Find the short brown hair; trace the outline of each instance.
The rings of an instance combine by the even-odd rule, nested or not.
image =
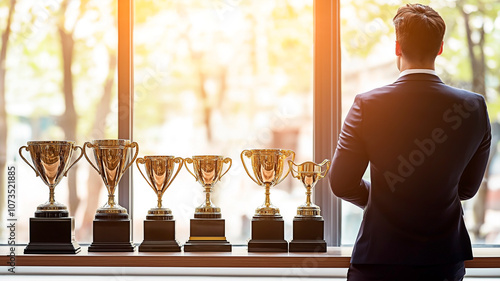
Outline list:
[[[393,19],[396,32],[396,40],[400,43],[402,54],[411,60],[420,61],[425,61],[430,59],[434,60],[439,52],[446,28],[445,22],[439,14],[429,6],[418,4],[409,4],[399,8],[396,15]]]

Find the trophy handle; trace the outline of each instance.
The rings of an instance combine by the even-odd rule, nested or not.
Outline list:
[[[39,173],[37,171],[25,158],[22,154],[22,149],[25,148],[28,152],[29,150],[27,146],[22,146],[21,148],[20,146],[19,153],[21,158],[35,171],[37,177],[39,177]]]
[[[192,164],[193,162],[194,161],[190,158],[185,158],[184,161],[184,165],[190,174],[194,177],[195,177],[196,181],[198,181],[198,177],[192,172],[191,171],[187,165],[188,164]]]
[[[299,179],[301,178],[298,175],[298,171],[293,168],[293,166],[299,166],[297,165],[291,160],[288,161],[289,164],[290,172],[292,176],[293,177]]]
[[[184,163],[184,159],[180,157],[177,157],[173,159],[174,163],[179,163],[178,168],[176,172],[172,178],[171,178],[169,182],[166,186],[162,193],[164,193],[166,189],[167,188],[169,187],[180,171],[181,168]]]
[[[135,154],[129,164],[125,166],[122,170],[122,173],[124,173],[133,163],[137,158],[139,150],[139,147],[137,142],[133,142],[129,145],[132,149],[134,146],[136,150],[135,153]]]
[[[284,150],[284,153],[286,157],[285,159],[291,156],[292,159],[290,160],[294,161],[295,156],[295,152],[291,150]],[[275,184],[277,184],[281,183],[288,175],[290,173],[291,169],[289,169],[285,175]]]
[[[67,168],[65,174],[63,175],[67,177],[67,174],[69,171],[73,166],[74,165],[83,157],[83,151],[82,147],[78,146],[76,146],[72,149],[75,150],[79,148],[80,150],[80,154],[78,158]]]
[[[252,154],[252,152],[248,150],[243,150],[240,155],[241,160],[243,164],[245,170],[248,175],[256,184],[260,185],[260,183],[255,180],[254,177],[252,177],[247,168],[244,160],[243,155],[244,155],[249,158]]]
[[[232,159],[228,157],[224,159],[223,162],[225,163],[229,163],[229,167],[227,169],[220,177],[221,178],[228,172],[232,165]]]
[[[101,173],[98,168],[94,165],[87,155],[86,151],[86,147],[92,148],[94,146],[89,142],[85,142],[83,146],[83,153],[85,157],[90,164],[98,173],[100,175]]]
[[[156,193],[157,191],[150,182],[147,178],[143,173],[141,169],[140,168],[139,164],[145,164],[145,162],[144,158],[137,158],[135,162],[138,169],[141,174],[151,188],[153,188],[153,189]]]
[[[326,159],[318,166],[323,167],[326,163],[326,168],[324,172],[322,172],[321,176],[320,174],[320,178],[324,178],[329,170],[331,163],[331,161],[327,159]]]

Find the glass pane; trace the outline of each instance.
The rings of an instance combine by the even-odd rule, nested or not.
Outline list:
[[[0,132],[6,139],[0,140],[2,152],[6,150],[6,164],[16,166],[17,188],[17,230],[16,243],[27,243],[29,238],[29,218],[34,216],[37,206],[47,201],[49,189],[19,157],[18,150],[30,140],[73,140],[81,147],[86,140],[117,137],[116,57],[117,53],[116,2],[111,0],[75,1],[40,1],[18,0],[14,8],[9,6],[11,1],[1,1],[0,6],[0,30],[5,31],[8,15],[12,11],[11,31],[7,43],[5,92],[0,92],[5,98],[6,115],[1,121],[6,121],[7,128]],[[106,195],[102,180],[83,157],[55,188],[55,199],[68,207],[70,215],[75,218],[76,238],[79,243],[91,242],[92,222],[96,209],[105,202]],[[1,196],[0,241],[7,241],[5,224],[7,220],[5,197]],[[1,163],[1,195],[6,194],[5,163]],[[24,151],[24,156],[31,162],[30,156]]]
[[[244,171],[240,158],[241,150],[255,148],[279,148],[295,150],[298,163],[312,160],[312,83],[313,1],[135,1],[134,55],[135,87],[134,140],[140,144],[140,155],[171,155],[183,157],[212,154],[233,158],[233,166],[214,188],[212,200],[222,211],[222,215],[226,220],[226,236],[232,244],[245,244],[250,237],[250,222],[255,210],[264,200],[264,189],[254,183]],[[193,217],[195,208],[204,201],[203,188],[183,167],[179,174],[164,195],[164,205],[171,209],[176,220],[177,240],[183,243],[189,236],[189,222]],[[271,190],[271,200],[280,210],[285,219],[286,239],[291,239],[291,224],[297,207],[305,201],[305,190],[298,181],[289,177]],[[143,233],[142,225],[148,210],[156,206],[155,194],[138,172],[134,175],[134,241],[142,241]]]
[[[436,72],[446,84],[460,88],[464,88],[484,95],[487,99],[493,133],[491,161],[486,177],[487,183],[482,185],[477,195],[471,200],[463,202],[466,222],[473,244],[498,244],[500,240],[500,180],[500,166],[497,155],[497,144],[499,137],[498,113],[500,109],[498,95],[499,89],[498,70],[500,66],[496,39],[499,35],[499,22],[496,16],[500,7],[495,4],[480,5],[480,1],[451,1],[421,1],[421,3],[429,5],[439,12],[447,24],[443,54],[436,59]],[[394,44],[395,38],[392,20],[398,8],[406,3],[402,1],[389,1],[367,0],[362,1],[345,0],[341,2],[342,31],[342,72],[343,76],[342,87],[343,117],[347,114],[356,94],[394,82],[399,74],[394,53]],[[349,203],[343,202],[342,213],[342,244],[354,244],[361,220],[362,211]],[[471,29],[470,35],[466,31],[466,21]],[[481,34],[484,30],[484,40],[481,40]],[[477,64],[473,69],[472,63]],[[468,51],[472,49],[473,55]]]

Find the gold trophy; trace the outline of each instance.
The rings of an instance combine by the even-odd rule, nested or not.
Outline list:
[[[171,210],[162,206],[162,197],[164,193],[176,177],[182,167],[184,161],[181,157],[167,156],[146,156],[143,158],[137,158],[136,163],[138,170],[157,195],[157,207],[150,209],[144,223],[144,240],[139,247],[139,251],[144,252],[176,252],[180,251],[180,247],[178,243],[175,239],[175,222]],[[146,177],[141,170],[139,164],[145,165]],[[175,163],[178,167],[174,174]]]
[[[70,217],[66,206],[56,201],[54,197],[54,191],[55,187],[68,172],[74,164],[80,160],[83,155],[81,147],[75,145],[74,141],[29,141],[27,146],[22,146],[19,150],[20,157],[35,171],[36,176],[41,178],[44,183],[49,187],[49,200],[45,203],[38,206],[35,214],[35,218],[30,218],[30,242],[24,251],[26,254],[37,253],[79,253],[80,247],[74,239],[74,222],[72,217]],[[33,165],[28,162],[22,154],[23,149],[29,151]],[[74,162],[70,165],[70,161],[74,151],[80,148],[80,154]]]
[[[202,156],[195,156],[185,159],[184,163],[189,173],[204,187],[205,197],[205,202],[195,209],[194,219],[190,220],[190,239],[184,246],[184,251],[214,251],[225,252],[232,250],[231,244],[226,240],[225,233],[225,220],[221,218],[221,210],[212,203],[211,198],[212,187],[228,172],[232,165],[232,158],[214,155],[206,155]],[[225,172],[222,172],[224,163],[229,164]],[[187,164],[193,164],[193,173],[189,168]]]
[[[270,201],[270,188],[278,184],[286,178],[290,170],[283,175],[285,164],[285,159],[289,157],[294,160],[295,154],[292,150],[272,149],[254,149],[250,150],[243,150],[240,156],[245,170],[250,178],[259,185],[265,187],[265,201],[263,205],[257,208],[255,214],[252,219],[252,238],[248,244],[248,252],[284,252],[288,251],[288,245],[284,238],[284,222],[278,208],[272,205]],[[256,178],[252,177],[245,164],[244,156],[250,158],[253,173]]]
[[[119,181],[124,173],[132,164],[138,155],[139,149],[137,143],[122,139],[110,139],[108,140],[95,140],[91,142],[85,142],[84,147],[84,153],[85,157],[90,164],[99,174],[103,180],[108,192],[108,198],[107,203],[96,211],[96,219],[128,219],[128,214],[126,209],[116,203],[114,194]],[[97,168],[89,158],[86,152],[86,147],[92,148],[96,162]],[[129,152],[135,147],[136,149],[134,157],[126,164],[129,157]]]
[[[289,161],[290,170],[293,177],[301,181],[306,189],[306,202],[297,208],[297,214],[294,218],[293,225],[293,239],[290,243],[290,252],[326,252],[326,242],[324,239],[324,221],[320,213],[320,207],[314,204],[311,199],[312,190],[316,184],[320,179],[324,178],[330,167],[330,161],[326,159],[320,164],[317,164],[313,162],[305,162],[299,165],[295,164],[293,161]],[[298,168],[295,171],[294,166]]]
[[[89,248],[89,252],[98,251],[133,251],[134,247],[130,240],[130,220],[126,209],[116,203],[114,194],[119,181],[125,172],[132,164],[138,156],[139,148],[138,144],[125,139],[108,139],[106,140],[94,140],[91,142],[86,142],[83,147],[85,157],[90,164],[99,174],[103,180],[108,192],[108,198],[107,203],[96,211],[94,223],[93,235],[94,241]],[[86,152],[87,147],[92,149],[95,159],[96,165],[93,164]],[[130,156],[133,148],[135,148],[135,153],[131,160]]]

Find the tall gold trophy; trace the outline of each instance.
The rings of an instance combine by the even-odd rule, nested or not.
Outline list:
[[[190,219],[190,238],[184,246],[184,251],[189,252],[213,251],[222,252],[228,252],[232,250],[231,244],[226,240],[225,233],[225,221],[222,217],[220,208],[215,206],[211,200],[211,194],[213,186],[230,170],[232,163],[231,158],[214,155],[206,155],[202,156],[194,156],[191,158],[186,158],[184,163],[187,169],[203,187],[205,192],[205,202],[195,209],[194,219]],[[229,164],[225,172],[223,172],[223,163]],[[193,173],[189,168],[187,164],[193,164]]]
[[[130,238],[130,220],[126,209],[116,203],[114,193],[119,182],[124,173],[132,164],[138,155],[139,147],[137,143],[124,139],[109,139],[105,140],[94,140],[90,142],[86,142],[83,147],[85,157],[90,164],[99,174],[103,180],[108,192],[108,199],[106,204],[97,210],[93,224],[93,242],[87,251],[91,252],[125,252],[134,251],[134,246]],[[95,166],[87,155],[86,148],[91,148],[93,152],[96,164]],[[135,153],[131,160],[130,156],[134,147]]]
[[[255,214],[252,219],[252,237],[248,244],[248,252],[288,252],[288,244],[284,237],[284,221],[278,208],[272,205],[270,201],[270,188],[278,184],[286,178],[290,170],[283,175],[285,164],[285,159],[289,157],[294,160],[295,154],[292,150],[272,149],[254,149],[250,150],[243,150],[240,156],[246,172],[251,179],[259,185],[265,187],[265,201],[263,205],[257,208]],[[251,166],[255,178],[249,173],[243,157],[245,156],[251,159]]]
[[[297,208],[297,214],[294,218],[293,225],[293,239],[290,243],[290,252],[326,252],[327,248],[326,242],[324,239],[324,221],[320,213],[320,207],[312,203],[311,197],[313,188],[320,179],[324,178],[330,167],[330,161],[325,159],[320,165],[313,162],[305,162],[299,165],[295,164],[293,161],[289,161],[290,170],[293,177],[301,181],[306,189],[306,202]]]
[[[139,247],[139,251],[144,252],[177,252],[181,251],[179,243],[175,240],[175,220],[170,209],[163,207],[162,200],[163,195],[176,177],[182,167],[184,161],[181,157],[167,156],[146,156],[143,158],[138,158],[136,161],[137,168],[146,181],[157,195],[157,207],[150,209],[144,223],[144,240]],[[145,165],[146,177],[140,168],[139,164]],[[178,168],[174,174],[175,163]]]
[[[23,146],[18,150],[21,157],[35,172],[36,176],[41,178],[44,183],[49,187],[49,200],[45,203],[38,206],[34,218],[30,218],[30,242],[23,252],[26,254],[75,254],[80,251],[80,247],[74,239],[74,219],[70,217],[66,206],[54,200],[54,193],[55,187],[68,172],[73,165],[80,160],[83,155],[81,147],[75,145],[74,141],[29,141],[27,146]],[[22,153],[23,149],[29,151],[32,160],[33,166],[23,157]],[[70,161],[74,150],[80,149],[80,154],[74,162],[70,165]]]

